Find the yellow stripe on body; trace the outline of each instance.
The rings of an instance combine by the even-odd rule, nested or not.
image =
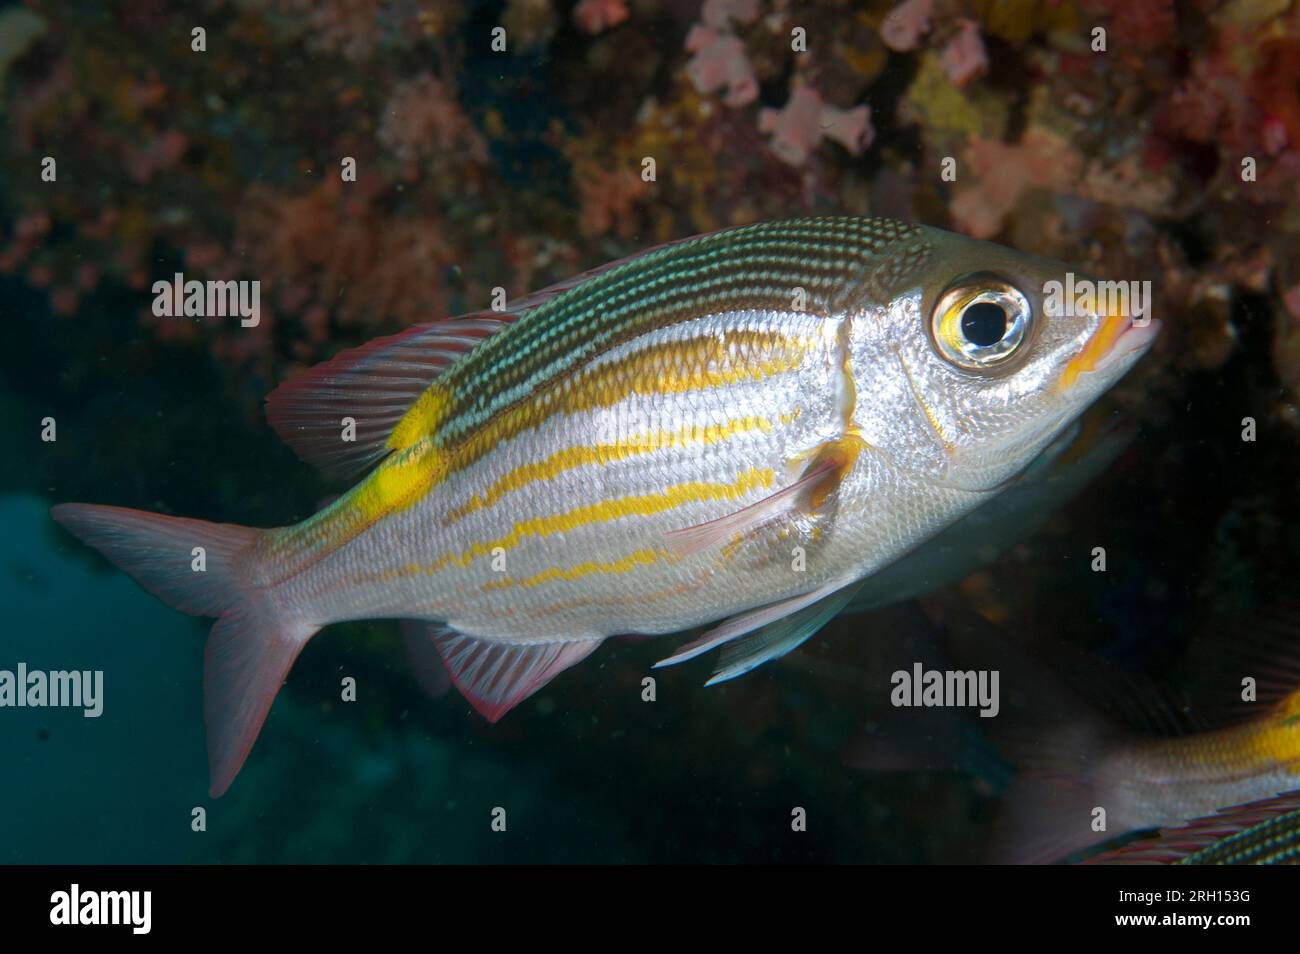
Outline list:
[[[773,331],[734,331],[721,338],[710,336],[656,344],[581,375],[575,383],[570,377],[552,382],[532,397],[504,411],[453,447],[438,448],[432,434],[419,438],[388,459],[349,496],[361,524],[366,526],[413,504],[452,475],[478,461],[503,442],[537,427],[557,413],[577,413],[613,406],[631,393],[664,395],[716,388],[763,380],[801,367],[813,341]],[[434,384],[393,430],[405,442],[426,425],[446,419],[449,398]]]
[[[676,583],[670,586],[646,592],[590,594],[542,605],[529,605],[522,611],[530,621],[551,617],[580,608],[587,608],[598,605],[605,611],[618,607],[655,604],[668,599],[676,599],[697,592],[711,582],[711,578],[701,574],[695,580]],[[517,611],[511,607],[501,607],[500,614],[514,617]]]
[[[1300,768],[1300,690],[1284,698],[1265,717],[1228,732],[1236,731],[1240,736],[1239,751],[1243,757],[1261,764],[1295,768]]]
[[[444,480],[452,459],[435,446],[429,436],[419,436],[418,430],[433,427],[444,417],[450,404],[450,396],[442,385],[436,382],[423,393],[394,429],[386,445],[394,450],[365,480],[308,520],[276,531],[267,544],[278,556],[277,562],[283,567],[280,580],[299,572],[367,529],[384,516],[414,504],[433,484]],[[289,558],[294,553],[305,558],[296,564]]]
[[[263,543],[269,555],[265,562],[280,567],[280,576],[263,584],[271,585],[296,574],[317,562],[366,530],[388,514],[414,504],[446,470],[448,459],[426,437],[416,445],[389,455],[372,474],[350,492],[340,497],[310,518],[298,524],[269,531]]]
[[[484,494],[476,494],[463,504],[449,511],[445,517],[445,525],[452,524],[468,515],[491,507],[509,493],[520,490],[534,483],[553,479],[563,472],[587,465],[621,461],[662,450],[695,445],[707,446],[726,441],[735,436],[756,431],[771,433],[774,425],[768,418],[748,416],[716,424],[683,427],[675,431],[661,430],[611,443],[568,447],[556,452],[544,460],[522,464],[498,478]],[[794,415],[782,415],[781,423],[789,423]]]
[[[520,580],[515,580],[507,577],[489,582],[482,587],[483,592],[505,589],[515,586],[530,588],[555,580],[571,581],[595,574],[621,575],[643,566],[648,566],[658,561],[668,551],[642,548],[614,561],[586,561],[567,568],[551,568]]]
[[[417,435],[448,420],[457,402],[442,384],[435,382],[395,427],[390,443],[411,442],[388,456],[361,484],[309,520],[277,532],[265,542],[281,572],[268,586],[304,571],[388,516],[415,505],[449,477],[483,458],[502,442],[539,426],[555,414],[586,412],[614,405],[631,393],[664,395],[757,382],[799,368],[815,344],[814,339],[768,330],[736,330],[721,338],[712,335],[653,344],[610,362],[550,382],[527,399],[507,409],[453,446],[439,447],[434,434]]]
[[[1300,692],[1295,692],[1254,720],[1230,727],[1178,738],[1163,738],[1144,742],[1140,748],[1163,763],[1168,762],[1178,767],[1172,780],[1242,780],[1280,769],[1300,773]]]
[[[516,522],[509,533],[495,539],[476,542],[457,554],[448,554],[428,565],[408,564],[401,570],[379,577],[402,576],[418,573],[430,575],[453,565],[465,568],[476,558],[490,555],[499,548],[507,553],[528,537],[544,537],[630,516],[648,516],[672,510],[685,504],[713,500],[740,499],[755,490],[770,488],[776,481],[776,472],[770,468],[750,468],[732,482],[690,482],[674,485],[661,492],[623,497],[597,502],[559,513],[536,517]]]

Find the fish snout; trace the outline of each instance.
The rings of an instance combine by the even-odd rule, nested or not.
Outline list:
[[[1152,345],[1162,326],[1158,319],[1143,317],[1135,319],[1124,311],[1101,315],[1095,329],[1084,343],[1080,351],[1067,362],[1058,381],[1058,387],[1065,391],[1076,385],[1082,375],[1110,369],[1121,363],[1125,363],[1125,370]]]

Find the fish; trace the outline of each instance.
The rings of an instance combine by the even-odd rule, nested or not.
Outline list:
[[[1155,837],[1138,840],[1088,860],[1087,864],[1267,865],[1300,865],[1300,793],[1292,793],[1231,808],[1191,822],[1185,826],[1163,829]]]
[[[297,655],[315,632],[334,622],[380,618],[421,621],[458,691],[493,722],[615,635],[660,636],[711,627],[657,665],[674,665],[721,646],[731,654],[710,682],[732,677],[800,646],[852,599],[860,582],[998,493],[1151,348],[1161,323],[1110,310],[1049,309],[1045,289],[1071,272],[1070,266],[923,225],[845,215],[763,222],[679,240],[581,274],[504,307],[416,326],[343,353],[284,382],[266,398],[269,423],[304,460],[360,481],[326,508],[297,524],[260,529],[84,503],[57,504],[51,517],[169,605],[188,614],[216,617],[205,647],[204,706],[212,796],[224,794],[240,770]]]
[[[1177,736],[1093,735],[1093,725],[1083,724],[1051,741],[1034,762],[1030,787],[1008,793],[1008,824],[1000,827],[1017,832],[1007,843],[1029,853],[1006,858],[1034,862],[1055,860],[1132,832],[1180,826],[1225,809],[1300,790],[1300,693],[1299,689],[1242,724]],[[1092,827],[1097,807],[1105,810],[1106,829],[1096,833]]]
[[[1004,791],[992,839],[992,860],[1001,863],[1050,863],[1089,852],[1126,835],[1165,828],[1175,830],[1215,813],[1300,791],[1300,658],[1295,651],[1300,605],[1285,600],[1228,625],[1219,620],[1206,626],[1207,636],[1189,654],[1205,677],[1182,692],[1073,649],[1030,655],[1007,634],[956,599],[934,609],[944,615],[944,648],[959,655],[961,668],[997,669],[1001,675],[1003,713],[980,739],[968,730],[976,721],[945,710],[919,720],[896,710],[853,746],[851,765],[878,771],[961,768],[991,764],[990,746],[1020,772]],[[1245,677],[1255,680],[1256,699],[1244,702],[1240,696]]]

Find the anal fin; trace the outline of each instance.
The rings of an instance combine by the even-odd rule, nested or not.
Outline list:
[[[433,641],[455,685],[478,712],[491,722],[496,722],[506,713],[543,687],[555,676],[584,659],[604,641],[598,638],[561,642],[530,644],[495,643],[439,625],[430,627]]]

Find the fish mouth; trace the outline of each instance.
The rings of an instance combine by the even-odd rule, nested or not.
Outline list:
[[[1080,352],[1067,362],[1059,380],[1059,387],[1064,390],[1073,387],[1082,375],[1106,370],[1131,357],[1130,364],[1151,346],[1161,329],[1161,321],[1147,317],[1137,322],[1128,314],[1112,314],[1102,317],[1097,327]]]

